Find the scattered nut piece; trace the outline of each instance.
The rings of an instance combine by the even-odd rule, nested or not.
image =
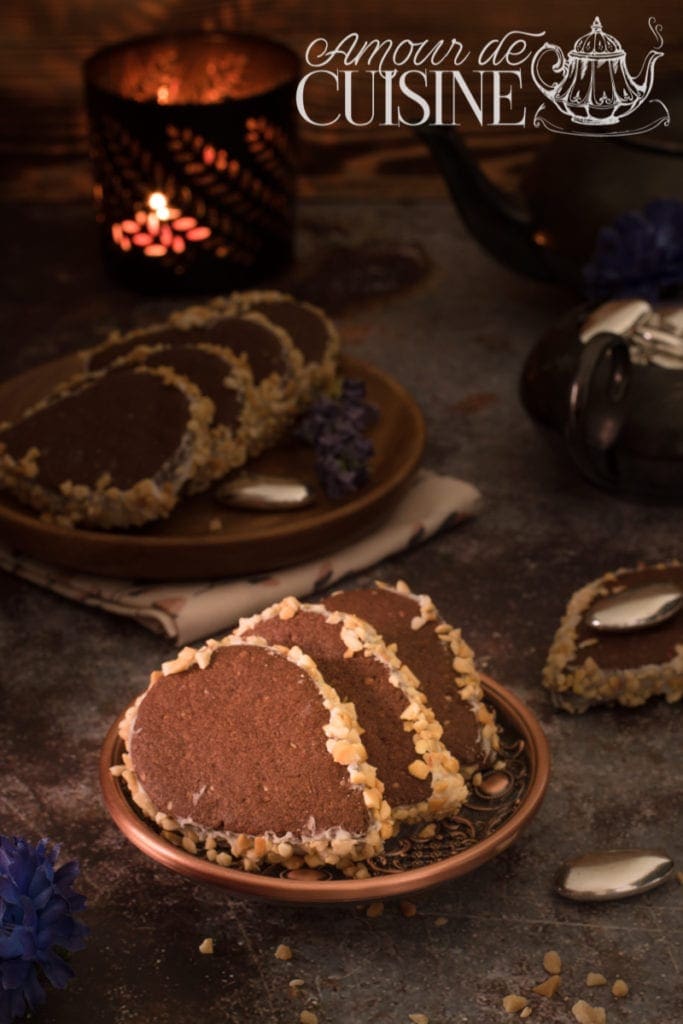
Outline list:
[[[586,977],[586,986],[591,987],[602,986],[607,984],[607,979],[603,974],[596,972],[589,972]]]
[[[435,919],[434,923],[435,927],[442,927],[448,923],[448,918],[446,917],[440,916]]]
[[[299,1017],[300,1024],[318,1024],[318,1019],[317,1015],[313,1012],[308,1010],[302,1010]]]
[[[683,885],[683,871],[678,871],[676,874],[677,881],[682,885]]]
[[[287,961],[292,959],[293,953],[291,949],[288,945],[284,944],[279,944],[276,948],[275,953],[275,957],[280,960]]]
[[[502,1002],[504,1010],[508,1013],[516,1013],[525,1008],[529,1004],[526,998],[517,994],[509,994],[504,997]]]
[[[370,918],[376,918],[382,915],[384,910],[384,906],[383,902],[372,902],[367,908],[366,912],[366,916]]]
[[[543,967],[550,975],[560,975],[562,968],[562,962],[558,953],[554,950],[547,951],[543,958]]]
[[[531,1007],[527,1005],[520,1013],[520,1018],[525,1019],[531,1016],[532,1012],[533,1012]]]
[[[214,953],[214,940],[210,937],[206,937],[200,944],[198,948],[200,953],[203,954],[210,955]]]
[[[572,1007],[572,1013],[578,1024],[606,1024],[606,1011],[601,1007],[594,1007],[583,1000],[578,1000]]]
[[[417,906],[413,903],[409,901],[401,901],[399,904],[399,908],[401,913],[404,917],[409,918],[415,916],[417,912]]]
[[[543,982],[533,988],[534,993],[548,998],[552,998],[559,988],[561,979],[559,974],[553,974]]]
[[[616,979],[611,989],[613,997],[621,998],[627,995],[629,991],[629,985],[622,979]]]
[[[413,1013],[408,1015],[410,1021],[414,1024],[429,1024],[429,1019],[427,1015],[422,1013]]]
[[[305,983],[304,979],[298,978],[293,978],[288,983],[289,987],[296,989],[302,987]]]

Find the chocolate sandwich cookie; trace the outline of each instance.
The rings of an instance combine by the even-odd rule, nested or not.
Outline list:
[[[187,648],[151,676],[150,685],[123,719],[119,730],[127,749],[122,766],[112,770],[124,777],[135,803],[160,826],[167,839],[222,865],[254,870],[265,861],[293,868],[331,864],[352,875],[364,870],[358,863],[379,852],[391,830],[381,783],[367,759],[355,713],[324,680],[311,659],[300,651],[266,645],[261,641],[230,637],[221,643],[211,641],[199,650]]]
[[[594,580],[573,594],[553,641],[543,673],[543,682],[556,706],[570,712],[582,712],[595,705],[614,702],[627,707],[640,706],[653,696],[663,696],[671,704],[683,698],[683,611],[655,626],[630,632],[601,632],[592,628],[588,621],[591,608],[600,599],[656,583],[671,582],[683,588],[683,567],[678,561],[631,569],[623,568]]]
[[[413,684],[373,629],[353,616],[326,610],[323,606],[301,604],[292,596],[255,616],[242,620],[234,635],[262,637],[267,643],[299,647],[313,658],[324,679],[338,692],[343,701],[352,703],[356,710],[369,760],[375,767],[385,787],[385,795],[396,822],[444,817],[457,813],[468,793],[457,762],[441,741],[442,730],[424,696]]]
[[[82,376],[52,393],[0,432],[0,485],[51,520],[67,525],[81,524],[109,528],[137,526],[169,514],[187,481],[205,465],[210,453],[209,427],[213,414],[213,405],[191,382],[166,368],[129,367]]]
[[[291,423],[300,403],[301,377],[303,358],[286,331],[257,313],[240,313],[235,306],[220,307],[213,303],[188,307],[172,314],[167,321],[130,331],[122,335],[116,332],[101,345],[86,354],[90,368],[99,368],[113,363],[125,356],[140,357],[151,347],[162,345],[174,347],[199,344],[223,347],[245,364],[251,374],[252,394],[255,418],[259,426],[249,439],[248,455],[255,456],[278,441]]]
[[[304,407],[316,392],[327,389],[334,382],[337,372],[340,347],[340,339],[335,326],[321,308],[278,291],[250,291],[241,293],[235,293],[227,300],[227,304],[242,313],[248,312],[262,314],[273,324],[286,331],[303,358],[303,368],[300,380],[300,408]],[[223,300],[217,298],[216,303],[220,304]]]
[[[495,761],[500,746],[494,711],[486,704],[471,650],[462,638],[461,631],[450,626],[442,620],[428,595],[413,595],[405,583],[399,582],[395,588],[380,584],[374,589],[340,591],[323,600],[327,609],[350,613],[371,624],[387,645],[394,647],[398,660],[412,673],[443,728],[443,742],[459,761],[466,778]]]

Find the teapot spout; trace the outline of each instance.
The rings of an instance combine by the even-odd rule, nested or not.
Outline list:
[[[648,52],[637,76],[633,81],[634,86],[639,94],[641,103],[646,99],[650,92],[654,81],[654,67],[657,61],[663,54],[662,48],[663,44],[662,29],[654,17],[650,17],[648,23],[649,28],[656,41],[656,47]]]
[[[651,50],[645,57],[640,70],[633,83],[639,94],[641,103],[649,96],[654,80],[654,69],[656,62],[663,54],[661,50]]]
[[[417,128],[417,132],[427,145],[448,186],[452,198],[459,211],[466,226],[478,241],[498,260],[511,268],[543,281],[563,281],[576,284],[576,270],[567,266],[566,261],[536,240],[537,228],[530,216],[517,209],[504,194],[493,185],[480,169],[455,129],[449,126],[424,125]]]

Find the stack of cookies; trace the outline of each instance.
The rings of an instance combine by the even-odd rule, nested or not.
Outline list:
[[[3,424],[0,433],[0,486],[50,520],[64,524],[116,529],[137,526],[169,514],[184,493],[198,492],[278,442],[315,394],[331,386],[336,374],[340,343],[335,327],[320,309],[278,292],[247,292],[174,313],[166,321],[122,334],[115,332],[102,344],[81,353],[82,372],[44,397],[15,422]]]
[[[348,875],[362,877],[368,873],[364,862],[378,853],[403,823],[428,822],[456,815],[468,795],[468,779],[499,762],[499,731],[492,708],[486,703],[472,653],[458,631],[442,621],[429,596],[412,594],[404,583],[393,587],[341,592],[318,604],[303,604],[291,596],[241,623],[230,636],[197,649],[187,648],[151,676],[150,685],[125,716],[120,729],[126,748],[122,764],[112,770],[124,777],[134,801],[170,841],[220,864],[254,870],[269,864],[283,864],[287,869],[332,865]]]

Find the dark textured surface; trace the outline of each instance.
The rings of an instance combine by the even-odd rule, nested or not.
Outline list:
[[[442,203],[307,205],[302,210],[301,258],[309,269],[332,247],[378,240],[401,251],[421,245],[434,266],[422,283],[346,314],[340,323],[349,352],[391,370],[421,401],[429,427],[426,465],[468,478],[482,487],[486,501],[477,520],[383,564],[377,574],[390,581],[402,575],[416,591],[429,590],[446,618],[464,627],[483,667],[522,696],[541,717],[551,745],[555,768],[544,807],[519,843],[475,874],[418,898],[418,915],[406,920],[393,904],[374,920],[358,909],[297,910],[231,900],[223,892],[197,886],[155,866],[123,839],[102,811],[96,775],[99,746],[113,718],[145,684],[149,671],[170,654],[168,644],[131,623],[80,607],[7,576],[0,577],[3,643],[0,726],[0,823],[3,831],[61,840],[65,857],[79,856],[92,936],[87,950],[73,958],[78,976],[65,993],[53,993],[36,1019],[47,1024],[183,1024],[196,1021],[295,1024],[303,1007],[316,1011],[322,1024],[407,1024],[409,1013],[425,1013],[433,1024],[503,1024],[502,997],[543,980],[542,953],[555,947],[566,965],[562,986],[554,1001],[538,1000],[531,1021],[540,1024],[571,1021],[570,1005],[580,997],[608,1008],[608,1024],[680,1024],[682,1003],[682,888],[675,882],[631,902],[591,906],[568,905],[551,895],[552,874],[561,858],[588,848],[633,845],[663,846],[682,861],[680,740],[683,708],[654,704],[638,711],[603,710],[577,719],[553,713],[538,682],[545,653],[569,593],[588,578],[624,563],[679,555],[681,509],[623,503],[581,482],[526,419],[515,394],[521,359],[537,335],[570,301],[565,295],[532,284],[496,266],[465,237],[450,207]],[[103,336],[108,327],[146,323],[167,306],[117,290],[102,278],[88,209],[36,207],[5,213],[6,228],[15,234],[2,319],[3,373],[9,374]],[[625,977],[632,989],[626,1000],[614,1000],[607,989],[585,989],[587,970]],[[201,956],[196,948],[207,935],[217,939],[217,955]],[[273,957],[280,941],[295,951],[289,963]],[[298,998],[291,997],[287,982],[296,976],[306,981]]]

